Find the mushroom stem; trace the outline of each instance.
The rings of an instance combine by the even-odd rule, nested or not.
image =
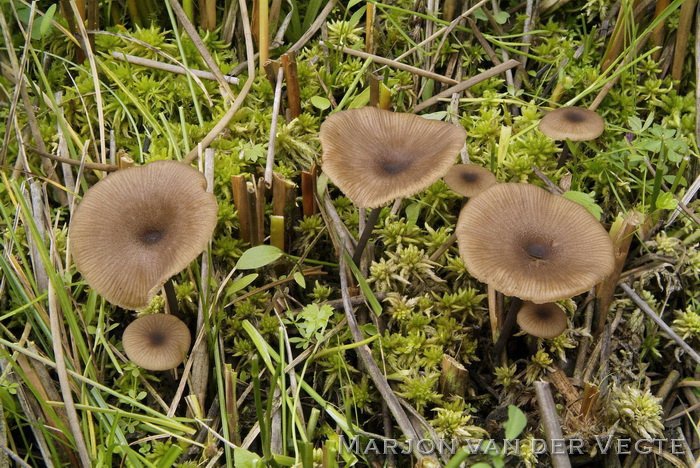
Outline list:
[[[179,310],[176,293],[174,289],[174,285],[172,277],[165,282],[163,287],[165,291],[166,298],[170,314],[180,318]]]
[[[568,160],[571,153],[569,147],[568,142],[564,142],[563,149],[557,161],[557,169],[558,169],[564,166],[564,165],[567,161]]]
[[[504,321],[497,341],[494,347],[494,356],[497,361],[504,348],[512,332],[512,329],[516,322],[518,312],[521,306],[523,301],[516,297],[512,297],[511,302],[506,317]]]
[[[358,241],[355,251],[353,255],[353,262],[357,265],[359,265],[363,251],[370,237],[374,227],[378,219],[381,209],[381,207],[377,208],[373,208],[366,222],[365,227]]]

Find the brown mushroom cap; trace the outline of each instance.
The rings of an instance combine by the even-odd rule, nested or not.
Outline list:
[[[139,366],[149,370],[167,370],[177,367],[185,358],[190,346],[191,340],[190,331],[184,322],[175,316],[166,314],[152,314],[140,317],[128,325],[124,332],[122,339],[125,352],[129,359]]]
[[[323,150],[323,170],[339,189],[358,206],[368,208],[384,206],[396,198],[410,196],[426,188],[443,176],[453,164],[455,157],[464,145],[466,133],[462,127],[409,114],[392,112],[371,107],[336,112],[328,117],[321,126],[320,139]]]
[[[541,120],[538,127],[540,131],[550,138],[557,140],[564,140],[568,138],[573,141],[585,141],[592,140],[600,136],[605,129],[605,122],[596,112],[583,108],[570,106],[572,107],[562,107],[552,111],[545,115]]]
[[[571,297],[587,290],[610,274],[614,265],[613,244],[606,230],[584,207],[563,197],[551,194],[545,190],[529,184],[504,183],[493,186],[471,200],[461,211],[456,230],[460,253],[471,275],[505,294],[538,303],[551,302]]]
[[[465,197],[474,197],[488,188],[497,183],[496,176],[490,171],[480,166],[469,164],[460,164],[452,167],[444,177],[444,182],[455,192]]]
[[[532,302],[526,301],[523,304],[517,315],[517,322],[523,331],[533,336],[549,339],[557,337],[567,329],[567,317],[565,312],[555,303],[536,304]]]
[[[124,308],[137,310],[146,307],[153,296],[166,280],[183,269],[205,249],[216,225],[218,208],[214,195],[205,191],[206,181],[202,174],[191,166],[175,161],[156,161],[143,166],[120,170],[106,177],[87,191],[70,223],[69,236],[74,263],[90,286],[109,301]]]

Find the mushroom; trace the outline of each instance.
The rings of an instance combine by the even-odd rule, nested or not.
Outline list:
[[[528,301],[524,302],[517,315],[517,322],[523,331],[535,337],[551,339],[560,335],[567,327],[567,316],[560,306],[555,303],[550,303],[538,304]]]
[[[458,220],[457,231],[460,253],[470,273],[479,280],[491,285],[505,294],[538,303],[551,302],[574,296],[587,290],[610,274],[614,266],[613,244],[606,230],[584,207],[563,197],[551,194],[545,190],[529,184],[504,183],[495,185],[471,200],[463,209]]]
[[[586,141],[592,140],[597,138],[602,134],[605,129],[605,122],[597,113],[591,110],[579,107],[570,106],[560,108],[552,111],[545,115],[541,120],[538,127],[541,132],[547,136],[555,140]],[[568,143],[564,148],[559,158],[557,167],[561,167],[565,163],[569,153]]]
[[[120,170],[107,176],[87,191],[70,223],[69,240],[75,265],[90,286],[109,301],[124,308],[136,310],[146,307],[152,298],[168,279],[183,269],[205,249],[216,225],[218,208],[214,195],[205,191],[206,181],[201,173],[189,165],[174,161],[156,161],[143,166]]]
[[[190,331],[183,321],[173,315],[165,314],[151,314],[140,317],[128,325],[124,332],[122,339],[125,353],[132,362],[145,369],[158,371],[171,369],[177,367],[185,358],[190,346],[191,340]]]
[[[338,188],[359,207],[372,209],[352,259],[358,264],[365,245],[378,218],[381,207],[397,198],[410,196],[426,188],[443,176],[453,164],[456,155],[464,145],[466,133],[462,127],[434,120],[430,120],[411,114],[390,112],[372,107],[367,107],[338,112],[328,117],[321,126],[319,138],[323,149],[323,170]]]
[[[583,206],[533,185],[512,183],[495,184],[472,200],[462,209],[456,228],[460,253],[470,274],[479,280],[513,298],[494,349],[497,357],[507,343],[522,299],[541,304],[571,297],[587,290],[610,274],[614,267],[613,244],[606,230]]]
[[[443,179],[450,189],[464,197],[474,197],[488,188],[497,183],[496,176],[490,171],[482,167],[471,164],[459,164],[451,167]]]

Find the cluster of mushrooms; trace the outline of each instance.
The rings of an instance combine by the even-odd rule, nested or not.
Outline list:
[[[154,296],[165,285],[171,312],[177,308],[174,290],[168,280],[185,268],[206,248],[216,226],[218,206],[214,195],[206,191],[206,181],[201,172],[186,164],[175,161],[155,161],[143,166],[123,169],[109,175],[90,188],[86,193],[72,218],[69,229],[69,243],[75,265],[87,283],[108,301],[128,310],[139,310],[147,307]],[[191,343],[190,329],[179,317],[168,314],[151,314],[140,317],[128,325],[123,336],[123,346],[128,358],[137,365],[150,370],[166,370],[176,367],[185,359]]]
[[[463,127],[412,115],[369,107],[338,112],[327,118],[321,127],[320,138],[323,149],[323,170],[341,191],[359,207],[372,209],[352,259],[358,264],[382,207],[399,198],[415,195],[442,177],[451,188],[470,200],[462,208],[456,229],[460,253],[471,275],[512,298],[511,307],[518,305],[517,322],[526,333],[549,339],[562,333],[568,324],[565,312],[553,302],[585,292],[612,272],[614,261],[612,241],[603,227],[583,206],[529,184],[497,183],[495,175],[475,165],[452,165],[467,138]],[[87,191],[70,223],[69,238],[73,261],[87,283],[108,301],[129,310],[142,310],[164,286],[171,314],[149,314],[136,319],[124,330],[123,345],[128,358],[147,370],[167,370],[178,366],[185,359],[192,340],[188,326],[177,315],[177,301],[170,279],[195,259],[207,247],[216,225],[218,207],[214,195],[206,190],[206,178],[190,165],[174,161],[156,161],[143,166],[120,170],[104,178]],[[595,112],[577,108],[564,108],[546,115],[539,128],[553,138],[579,141],[598,137],[605,127]]]
[[[504,294],[512,297],[510,316],[528,333],[543,338],[555,338],[567,328],[567,315],[555,302],[587,291],[610,274],[615,266],[612,240],[598,220],[581,205],[533,185],[514,183],[499,183],[490,171],[474,165],[464,164],[453,166],[457,154],[467,140],[465,130],[458,126],[409,114],[396,113],[368,107],[339,112],[330,116],[321,126],[320,138],[323,149],[323,170],[341,191],[360,207],[373,209],[353,257],[358,261],[365,242],[377,219],[379,208],[397,198],[414,195],[442,177],[451,189],[469,199],[462,209],[456,228],[460,254],[471,275]],[[601,117],[589,110],[569,107],[552,112],[542,120],[541,130],[557,139],[583,140],[598,137],[604,128]],[[508,316],[501,331],[503,336],[508,320]]]

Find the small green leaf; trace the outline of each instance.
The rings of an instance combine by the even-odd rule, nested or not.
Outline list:
[[[45,36],[50,30],[52,26],[52,21],[54,14],[56,10],[56,4],[52,4],[46,11],[44,15],[40,20],[39,31],[40,37]]]
[[[510,16],[508,12],[506,11],[501,11],[494,15],[494,17],[495,21],[499,24],[501,25],[506,23]]]
[[[484,462],[480,462],[470,466],[472,467],[470,468],[491,468],[493,467],[489,464]]]
[[[525,429],[527,422],[527,418],[524,413],[520,409],[513,405],[509,405],[508,410],[508,419],[504,426],[506,439],[511,440],[515,439]]]
[[[488,18],[481,8],[480,8],[473,12],[474,17],[479,20],[487,21]]]
[[[445,121],[448,115],[449,115],[447,111],[440,111],[436,112],[427,114],[422,114],[421,117],[422,117],[429,120],[434,120]]]
[[[247,250],[241,256],[236,265],[237,270],[255,269],[269,264],[281,257],[283,253],[279,248],[268,245],[260,245]]]
[[[305,288],[306,288],[306,282],[304,277],[302,273],[298,271],[294,273],[293,277],[295,281],[300,287]]]
[[[360,327],[363,332],[367,335],[369,336],[373,336],[377,334],[378,332],[377,327],[372,323],[368,323]]]
[[[600,221],[603,210],[597,203],[596,205],[594,198],[589,194],[581,192],[575,191],[568,191],[563,194],[563,198],[566,198],[583,206],[596,217]]]
[[[321,173],[317,179],[316,186],[317,190],[317,194],[319,198],[319,200],[323,200],[329,181],[327,174]]]
[[[655,204],[657,209],[669,210],[674,209],[678,206],[678,201],[674,198],[672,194],[668,192],[664,192],[657,197]]]
[[[312,96],[310,99],[311,104],[315,107],[323,111],[329,108],[331,104],[329,100],[327,98],[320,96]]]
[[[238,447],[234,449],[234,466],[242,468],[253,468],[258,465],[257,461],[261,460],[261,456],[242,448]]]
[[[230,296],[243,289],[252,283],[259,275],[256,273],[252,274],[249,274],[233,282],[226,290],[226,294]]]
[[[412,203],[406,207],[406,211],[407,225],[412,226],[416,224],[418,217],[420,213],[420,205],[417,203]]]
[[[348,109],[360,108],[365,107],[369,103],[370,95],[370,90],[368,86],[366,89],[356,96],[353,99],[348,106]]]
[[[635,133],[641,133],[642,131],[642,123],[641,119],[635,116],[631,116],[628,120],[631,130]]]

